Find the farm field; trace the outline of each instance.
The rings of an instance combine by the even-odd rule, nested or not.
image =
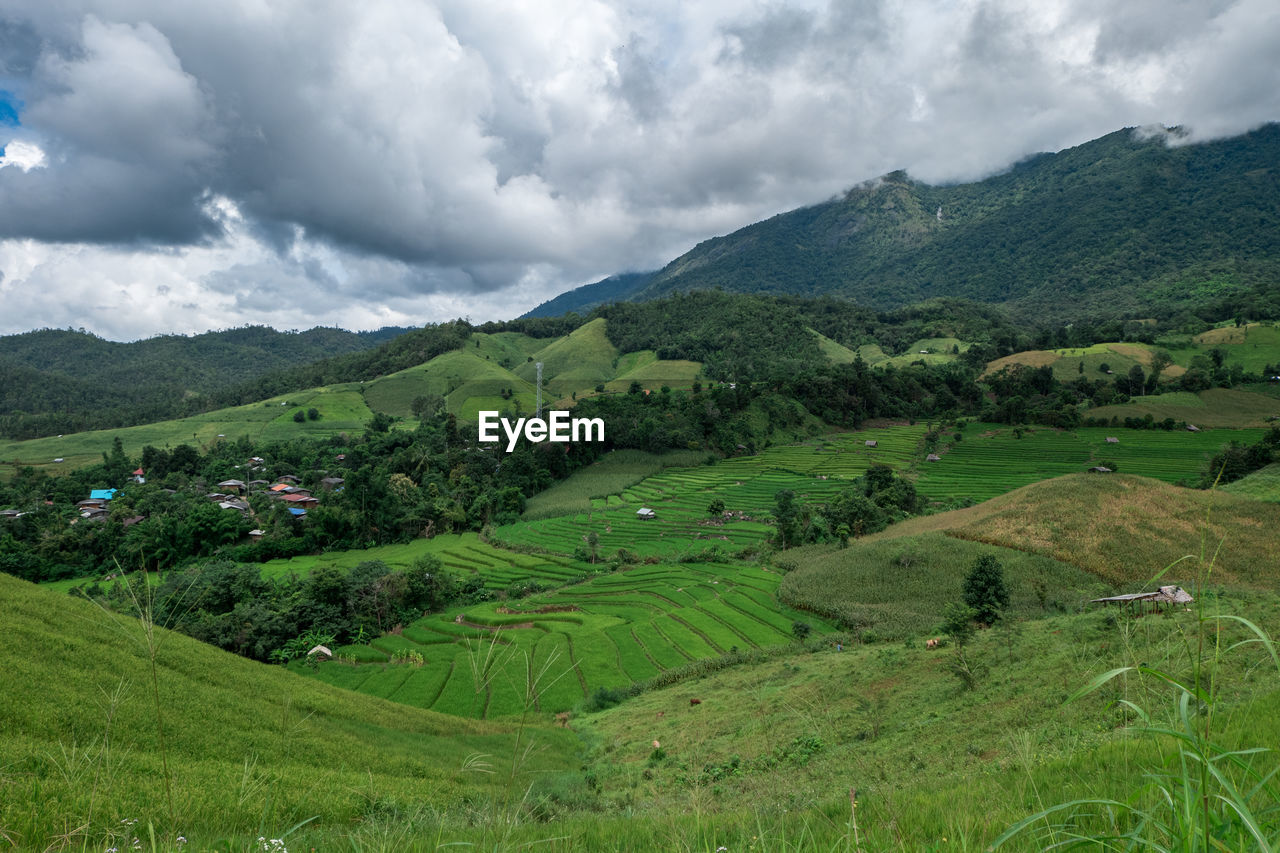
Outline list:
[[[1225,355],[1224,362],[1228,366],[1238,364],[1248,373],[1258,373],[1267,365],[1280,366],[1280,328],[1275,324],[1250,323],[1240,327],[1228,326],[1214,329],[1196,336],[1194,342],[1204,349],[1221,348]],[[1175,352],[1175,359],[1180,361],[1179,356]]]
[[[486,587],[493,590],[504,589],[515,581],[530,579],[559,584],[577,580],[585,574],[587,567],[567,559],[540,554],[528,555],[498,549],[481,541],[476,533],[446,534],[426,539],[417,539],[407,544],[387,545],[361,550],[336,551],[269,561],[261,564],[262,575],[267,578],[294,574],[303,576],[319,568],[333,568],[347,572],[361,562],[378,560],[396,569],[406,568],[423,555],[430,554],[439,558],[445,567],[462,576],[473,574],[483,578]]]
[[[1149,414],[1158,421],[1169,418],[1206,428],[1256,428],[1266,426],[1280,414],[1280,400],[1268,395],[1240,389],[1209,389],[1198,393],[1180,392],[1133,399],[1129,403],[1096,408],[1088,411],[1086,417],[1124,419],[1128,417],[1143,417]]]
[[[767,524],[777,491],[792,488],[800,500],[814,502],[826,500],[877,462],[906,470],[918,456],[925,425],[892,426],[814,439],[795,445],[768,448],[753,456],[737,457],[697,468],[669,469],[605,498],[593,498],[587,511],[505,525],[494,532],[499,541],[568,554],[592,531],[599,535],[599,553],[609,555],[622,548],[642,556],[672,556],[714,548],[731,551],[766,539],[773,529]],[[722,499],[731,517],[711,518],[706,511],[711,499]],[[635,515],[642,506],[654,509],[657,517],[644,521]],[[868,441],[877,441],[877,447],[866,447]]]
[[[362,398],[357,384],[345,384],[287,394],[258,403],[225,409],[201,415],[144,425],[19,441],[0,439],[0,470],[29,465],[54,475],[101,461],[102,453],[109,451],[115,438],[120,437],[125,453],[137,456],[146,445],[169,449],[183,443],[206,447],[223,438],[231,441],[243,435],[253,440],[283,440],[295,437],[324,437],[362,430],[372,414]],[[294,421],[293,417],[299,409],[317,408],[321,416],[318,420]]]
[[[687,467],[696,465],[708,455],[700,451],[673,451],[657,454],[636,450],[619,450],[610,452],[595,462],[529,499],[523,518],[533,519],[579,513],[590,508],[592,498],[605,498],[610,495],[619,495],[627,488],[670,467]]]
[[[542,716],[571,709],[597,688],[626,686],[674,668],[731,652],[791,643],[793,621],[804,620],[819,632],[831,630],[821,619],[780,606],[774,598],[781,576],[758,566],[708,564],[645,565],[597,576],[588,581],[524,599],[475,605],[429,616],[362,646],[347,646],[335,651],[366,663],[324,662],[311,671],[319,679],[341,687],[455,715],[493,719],[522,714],[532,672],[536,683],[536,709]],[[423,663],[387,663],[397,656],[417,652]]]
[[[1092,380],[1100,378],[1113,378],[1126,375],[1133,366],[1140,366],[1146,373],[1150,369],[1154,352],[1161,347],[1146,344],[1113,342],[1095,344],[1090,346],[1049,350],[1032,350],[1006,356],[989,363],[983,375],[989,375],[1014,365],[1037,367],[1050,366],[1056,379],[1068,383],[1082,375]],[[1169,351],[1175,362],[1162,371],[1162,382],[1167,383],[1176,379],[1186,371],[1185,363],[1199,350]],[[1179,353],[1186,357],[1180,360]]]
[[[940,454],[941,462],[923,463],[918,467],[917,491],[934,500],[966,498],[978,502],[1041,480],[1082,471],[1112,461],[1117,471],[1175,483],[1184,480],[1196,480],[1212,455],[1231,440],[1254,443],[1264,434],[1262,429],[1208,430],[1201,432],[1083,428],[1069,432],[1046,428],[1021,428],[1022,437],[1017,439],[1011,426],[980,423],[965,425],[962,439]],[[1108,436],[1120,439],[1116,444],[1107,443]]]

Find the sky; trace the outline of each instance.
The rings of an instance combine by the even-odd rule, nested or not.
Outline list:
[[[228,0],[200,4],[155,0],[0,0],[0,335],[40,328],[82,328],[115,341],[264,323],[277,328],[415,326],[454,318],[509,319],[570,288],[619,272],[659,268],[700,241],[836,193],[897,168],[929,183],[977,180],[1035,152],[1060,150],[1127,126],[1182,125],[1197,141],[1242,133],[1280,115],[1280,5],[1273,0],[860,0],[817,2],[646,0]]]

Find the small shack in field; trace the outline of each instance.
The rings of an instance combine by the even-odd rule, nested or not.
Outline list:
[[[1188,604],[1194,601],[1193,597],[1179,586],[1175,585],[1160,586],[1156,591],[1120,595],[1093,599],[1091,603],[1099,603],[1105,606],[1112,605],[1131,608],[1131,612],[1141,613],[1166,610],[1170,605]]]
[[[644,520],[648,520],[656,518],[656,513],[652,508],[643,507],[638,509],[636,514],[639,519]]]
[[[938,455],[933,453],[927,454],[926,461],[929,462],[940,462],[942,458]]]
[[[1200,428],[1193,424],[1188,424],[1186,430],[1193,432],[1199,432]]]
[[[1116,437],[1109,436],[1104,440],[1109,444],[1118,444],[1120,440]]]
[[[878,440],[866,440],[864,443],[866,447],[870,448],[874,448],[878,446]]]
[[[1098,474],[1112,473],[1112,469],[1104,466],[1094,466],[1088,469],[1090,473],[1100,473]]]

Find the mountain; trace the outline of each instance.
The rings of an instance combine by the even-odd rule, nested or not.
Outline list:
[[[839,198],[786,213],[702,243],[659,270],[637,293],[608,295],[595,284],[572,292],[580,297],[646,300],[674,292],[713,289],[774,294],[837,295],[883,311],[940,296],[1006,305],[1015,315],[1040,321],[1122,316],[1166,316],[1210,306],[1264,316],[1273,300],[1263,291],[1280,277],[1280,125],[1270,124],[1239,137],[1198,144],[1183,144],[1180,131],[1144,132],[1128,128],[1058,153],[1034,155],[1001,174],[968,184],[933,187],[898,171],[853,188]]]
[[[641,272],[615,275],[594,283],[575,288],[539,305],[521,317],[557,317],[570,312],[583,313],[600,305],[627,300],[644,289],[654,276],[655,272]]]
[[[44,329],[0,338],[0,413],[6,434],[69,432],[89,426],[121,426],[201,411],[201,399],[287,368],[345,354],[357,353],[383,346],[409,330],[390,327],[369,333],[319,327],[303,332],[280,332],[268,327],[252,326],[192,336],[167,335],[129,343],[112,342],[82,331]],[[54,423],[73,410],[81,415],[75,423]]]

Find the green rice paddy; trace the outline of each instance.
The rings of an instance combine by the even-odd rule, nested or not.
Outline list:
[[[692,565],[643,565],[517,601],[495,602],[430,615],[365,646],[348,646],[336,651],[362,663],[337,660],[320,664],[313,674],[328,683],[415,706],[466,717],[499,718],[522,714],[527,708],[546,715],[571,709],[598,687],[623,687],[699,659],[792,642],[792,622],[803,619],[818,630],[831,630],[822,620],[781,607],[775,597],[781,575],[761,567],[707,563]],[[420,653],[423,663],[389,663],[407,652]]]
[[[768,538],[772,530],[768,523],[777,491],[792,489],[803,502],[824,502],[877,462],[905,470],[917,459],[925,425],[888,427],[819,438],[800,444],[767,449],[755,455],[728,459],[709,466],[669,469],[607,497],[590,499],[590,508],[552,518],[523,521],[497,528],[496,540],[561,553],[571,553],[592,531],[599,536],[599,553],[611,554],[621,548],[645,556],[669,557],[715,549],[733,551]],[[711,500],[723,499],[728,516],[710,517],[707,509]],[[645,521],[635,514],[641,507],[655,510],[656,517]]]

